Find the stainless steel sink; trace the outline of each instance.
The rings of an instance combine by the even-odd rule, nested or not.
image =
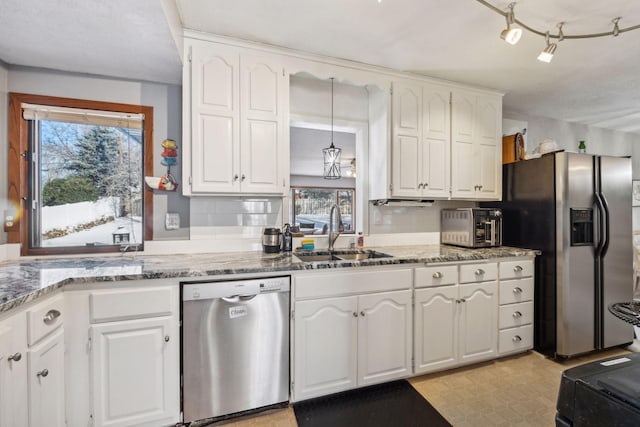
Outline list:
[[[331,261],[360,261],[370,259],[391,257],[391,255],[371,250],[357,251],[348,251],[338,250],[340,251],[318,253],[320,252],[296,252],[295,255],[304,262]]]
[[[304,262],[330,261],[337,260],[341,260],[336,255],[332,254],[305,253],[295,253],[296,257],[297,257]]]

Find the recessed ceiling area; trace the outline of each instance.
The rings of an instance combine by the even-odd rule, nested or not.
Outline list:
[[[519,43],[513,47],[498,37],[506,24],[504,17],[475,0],[334,0],[312,1],[286,0],[137,0],[81,1],[59,0],[3,0],[0,4],[0,60],[11,66],[28,66],[154,82],[181,84],[182,56],[179,34],[182,27],[371,64],[498,90],[504,92],[504,112],[552,118],[640,134],[640,30],[594,39],[560,41],[552,63],[543,63],[535,59],[545,45],[544,38],[525,30]],[[619,17],[621,29],[640,24],[640,2],[633,0],[520,0],[513,8],[517,19],[538,30],[556,32],[558,23],[562,21],[565,35],[612,31],[612,19]],[[510,0],[487,0],[500,10],[506,11]]]

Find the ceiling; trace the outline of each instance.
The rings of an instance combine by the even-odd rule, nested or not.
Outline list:
[[[512,46],[499,39],[499,33],[505,26],[505,18],[474,0],[292,0],[136,0],[134,8],[129,0],[1,0],[0,5],[0,59],[6,63],[177,84],[181,82],[180,48],[176,41],[176,27],[183,27],[372,64],[499,90],[505,93],[504,111],[547,117],[640,134],[640,30],[622,33],[617,37],[561,41],[552,63],[537,62],[536,57],[544,45],[544,37],[525,31],[519,44]],[[564,20],[564,35],[612,31],[611,19],[620,16],[620,28],[640,24],[640,3],[636,0],[520,0],[515,7],[516,18],[539,30],[557,32],[556,25]],[[488,0],[500,10],[506,10],[509,0]]]

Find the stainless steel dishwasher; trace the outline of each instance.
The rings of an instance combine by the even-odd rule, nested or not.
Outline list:
[[[182,348],[183,414],[185,423],[209,418],[222,416],[289,401],[289,350],[290,276],[231,281],[182,283]]]

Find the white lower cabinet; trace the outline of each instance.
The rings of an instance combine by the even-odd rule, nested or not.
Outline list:
[[[419,374],[436,371],[460,365],[494,358],[497,353],[497,285],[495,281],[485,283],[441,286],[415,290],[415,344],[415,373]]]
[[[321,295],[327,288],[323,282],[335,293],[359,293],[359,295],[328,297],[296,301],[294,308],[294,344],[293,399],[297,401],[411,375],[412,318],[411,301],[411,269],[396,270],[383,271],[347,272],[337,275],[333,273],[324,274],[319,272],[297,281],[300,286],[300,295],[312,297],[315,288]],[[385,287],[405,289],[365,293],[369,290],[380,290]]]
[[[71,372],[67,375],[67,417],[69,426],[115,427],[134,426],[160,427],[174,425],[180,421],[179,292],[177,282],[167,279],[130,281],[108,287],[100,284],[90,285],[84,284],[81,290],[69,290],[66,294],[68,329],[66,347],[66,362]]]
[[[24,312],[20,312],[0,322],[0,427],[23,427],[28,419],[28,382],[26,316]]]
[[[39,427],[43,426],[62,427],[66,426],[65,409],[64,330],[63,326],[62,295],[56,295],[29,306],[0,321],[0,427]]]
[[[29,423],[30,427],[51,426],[65,426],[65,386],[64,363],[64,336],[63,329],[61,328],[41,342],[29,349],[28,354],[29,386]]]
[[[92,346],[91,359],[91,376],[93,395],[94,420],[96,426],[120,426],[139,425],[145,422],[157,422],[159,426],[163,420],[170,420],[172,407],[169,403],[180,386],[170,369],[178,364],[171,347],[170,318],[150,318],[91,325],[90,332]]]

